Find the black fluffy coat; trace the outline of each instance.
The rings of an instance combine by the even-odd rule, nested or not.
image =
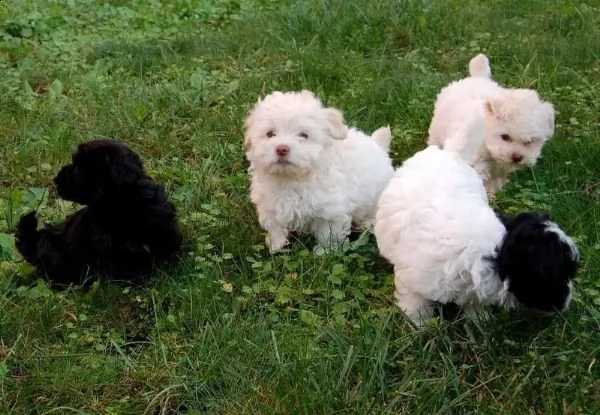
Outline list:
[[[141,158],[123,143],[110,140],[95,140],[80,145],[73,157],[73,162],[62,168],[54,180],[60,197],[86,206],[69,217],[60,225],[47,227],[38,231],[35,211],[20,218],[16,231],[16,246],[23,257],[56,286],[64,286],[72,284],[86,284],[99,275],[113,280],[137,283],[145,282],[155,264],[173,258],[181,247],[182,237],[178,226],[175,207],[168,199],[163,189],[145,174]]]

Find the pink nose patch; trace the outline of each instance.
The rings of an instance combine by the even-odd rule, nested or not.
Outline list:
[[[286,156],[289,152],[290,148],[286,145],[280,145],[278,146],[277,146],[275,151],[278,156],[282,157]]]

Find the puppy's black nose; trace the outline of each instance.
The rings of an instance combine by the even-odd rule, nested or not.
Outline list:
[[[523,160],[523,155],[515,153],[514,152],[511,156],[512,161],[516,163],[517,163]]]

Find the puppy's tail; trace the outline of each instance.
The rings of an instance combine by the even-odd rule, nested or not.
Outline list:
[[[469,121],[464,124],[462,128],[455,133],[444,142],[444,149],[458,153],[464,161],[470,164],[474,163],[482,146],[484,146],[485,134],[486,131],[483,117],[479,116],[473,116]]]
[[[469,63],[469,75],[472,77],[480,77],[491,78],[491,70],[490,66],[489,61],[486,55],[482,54],[478,54],[478,55],[471,59]]]
[[[15,232],[16,241],[15,242],[16,247],[19,252],[27,262],[34,264],[37,262],[36,260],[38,248],[38,243],[40,239],[40,234],[37,228],[38,222],[34,211],[33,211],[21,217],[16,227]]]
[[[389,152],[391,140],[392,140],[392,135],[390,127],[386,126],[387,127],[382,127],[378,129],[372,133],[371,138],[383,149],[387,152]]]

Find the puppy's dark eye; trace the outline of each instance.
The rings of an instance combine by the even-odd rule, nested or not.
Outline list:
[[[304,132],[300,132],[298,135],[298,136],[303,138],[306,139],[308,138],[308,134]]]
[[[501,137],[502,140],[506,142],[509,142],[513,140],[511,138],[510,135],[506,134],[502,134]]]
[[[275,136],[276,134],[274,130],[269,130],[266,134],[267,137],[271,138]]]

